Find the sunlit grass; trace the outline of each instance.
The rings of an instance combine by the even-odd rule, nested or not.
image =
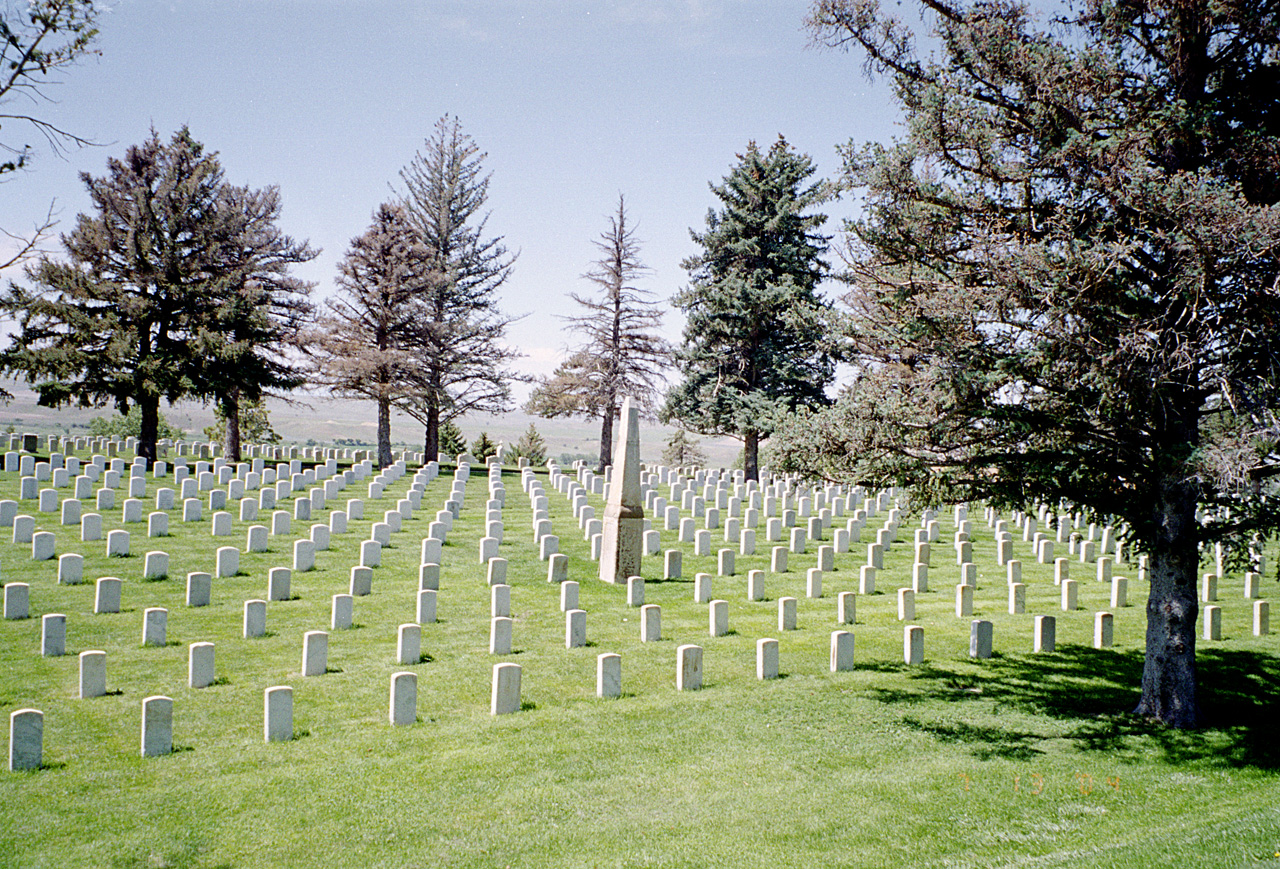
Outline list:
[[[660,583],[661,556],[645,559],[646,602],[662,605],[662,642],[639,643],[639,611],[625,606],[625,589],[600,583],[567,500],[547,485],[554,525],[587,614],[588,648],[566,650],[559,595],[533,545],[529,501],[508,469],[504,540],[515,621],[513,655],[488,655],[490,594],[478,556],[487,483],[477,468],[443,557],[438,623],[423,626],[424,664],[395,664],[396,626],[413,620],[420,541],[448,493],[450,472],[435,481],[374,572],[373,594],[355,599],[355,629],[331,633],[328,675],[301,677],[302,633],[329,627],[331,595],[346,591],[360,542],[409,487],[411,475],[396,482],[317,557],[317,570],[292,576],[295,600],[269,603],[265,638],[241,638],[242,602],[266,597],[268,569],[292,564],[292,541],[366,491],[362,481],[262,554],[241,553],[241,576],[215,580],[211,607],[185,607],[186,572],[212,570],[216,545],[244,546],[246,525],[236,520],[231,538],[212,538],[208,510],[199,524],[171,515],[170,538],[147,540],[144,524],[130,524],[132,557],[120,560],[22,502],[65,551],[85,554],[85,585],[59,586],[54,562],[31,562],[29,545],[0,542],[0,579],[30,583],[32,619],[0,622],[0,712],[31,706],[45,711],[45,770],[0,774],[0,864],[18,866],[305,866],[309,865],[538,866],[1010,865],[1222,866],[1274,864],[1280,845],[1279,745],[1273,736],[1280,681],[1275,636],[1254,638],[1241,576],[1222,583],[1224,641],[1200,644],[1200,676],[1209,729],[1186,735],[1131,720],[1141,668],[1145,593],[1131,568],[1130,606],[1115,613],[1115,648],[1091,649],[1094,611],[1109,609],[1108,589],[1080,564],[1080,610],[1063,614],[1051,572],[1016,543],[1028,589],[1026,615],[1008,615],[1004,568],[996,567],[990,530],[974,510],[979,583],[974,615],[994,622],[996,657],[982,662],[967,658],[970,619],[955,617],[951,516],[941,516],[944,540],[934,546],[930,593],[918,596],[916,623],[925,627],[926,665],[905,667],[895,589],[910,582],[911,545],[891,549],[875,595],[859,598],[854,672],[829,673],[828,652],[838,592],[856,589],[866,541],[838,559],[819,600],[804,598],[804,576],[817,554],[791,555],[789,573],[766,577],[767,601],[746,601],[746,571],[768,568],[770,546],[760,529],[756,556],[738,556],[736,576],[713,579],[714,596],[729,601],[729,636],[709,637],[707,604],[693,602],[693,575],[716,568],[664,530],[663,548],[684,548],[684,578]],[[141,698],[162,693],[175,699],[174,755],[143,760],[138,751]],[[280,683],[294,686],[296,741],[262,742],[263,689]],[[495,719],[488,714],[491,669],[500,660],[522,665],[524,711]],[[390,676],[406,668],[419,674],[418,724],[396,729],[387,723]],[[186,688],[187,644],[214,641],[220,683],[200,691]],[[78,700],[77,653],[106,650],[108,697]],[[684,642],[704,646],[705,689],[675,692],[676,647]],[[40,614],[68,615],[67,657],[39,656]],[[623,698],[595,698],[596,655],[622,655]],[[122,613],[94,616],[92,580],[107,574],[125,579]],[[780,639],[782,678],[763,684],[755,679],[755,642],[764,636]],[[167,647],[141,646],[142,611],[151,605],[169,608]],[[1058,652],[1031,654],[1034,614],[1057,615]],[[170,553],[170,579],[142,583],[142,554],[153,547]],[[798,631],[778,632],[777,598],[798,597]],[[17,496],[16,474],[0,475],[0,498]],[[123,527],[118,508],[105,517],[104,530]],[[157,481],[150,481],[143,515],[152,508]],[[906,542],[919,517],[902,525]]]

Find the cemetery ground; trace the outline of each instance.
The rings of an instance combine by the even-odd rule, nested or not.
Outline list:
[[[1071,560],[1079,607],[1064,612],[1052,564],[1039,564],[1018,534],[1013,547],[1025,587],[1025,613],[1009,613],[1006,571],[979,505],[970,509],[977,580],[972,616],[957,617],[953,516],[941,510],[926,591],[915,594],[915,618],[900,622],[897,589],[911,586],[918,512],[908,508],[871,593],[856,595],[856,622],[838,621],[839,595],[859,588],[860,568],[883,511],[810,591],[808,572],[832,533],[787,556],[786,572],[771,572],[772,542],[760,524],[754,556],[711,529],[711,555],[700,555],[655,517],[662,550],[681,550],[681,578],[665,580],[662,552],[644,557],[644,603],[661,606],[661,639],[641,643],[641,609],[628,605],[628,588],[602,584],[569,499],[540,471],[553,529],[586,615],[586,646],[567,649],[562,595],[533,541],[531,501],[515,468],[504,469],[503,538],[512,622],[512,653],[489,654],[493,594],[479,556],[489,494],[486,469],[473,467],[464,503],[442,549],[435,621],[423,618],[419,662],[397,663],[398,627],[417,620],[422,542],[449,496],[454,470],[446,464],[373,567],[370,593],[352,598],[352,627],[333,629],[333,595],[347,593],[363,541],[410,490],[415,466],[375,498],[358,479],[311,516],[268,538],[266,552],[245,552],[248,526],[271,525],[269,509],[245,522],[233,501],[231,535],[214,538],[207,491],[199,521],[183,522],[180,498],[165,538],[146,536],[157,490],[175,483],[147,476],[141,522],[122,522],[123,489],[104,510],[102,540],[81,541],[81,529],[19,497],[18,473],[0,474],[0,494],[56,538],[54,559],[34,561],[31,544],[0,537],[0,581],[29,585],[29,617],[0,621],[0,712],[43,711],[42,767],[0,774],[0,865],[9,866],[1073,866],[1280,866],[1280,661],[1275,634],[1256,636],[1242,575],[1230,573],[1218,585],[1223,637],[1197,646],[1206,729],[1184,734],[1131,719],[1141,671],[1146,591],[1134,565],[1114,565],[1129,581],[1128,606],[1112,608],[1110,584],[1095,580],[1095,564]],[[268,570],[293,566],[294,546],[351,500],[364,508],[315,555],[315,570],[292,572],[289,599],[268,601],[264,636],[243,637],[244,602],[268,597]],[[173,698],[171,754],[140,757],[141,703],[155,694]],[[292,741],[264,742],[264,690],[281,684],[293,688]],[[522,667],[519,711],[490,715],[492,667],[505,661]],[[208,605],[187,606],[187,574],[215,571],[215,549],[239,549],[237,574],[213,578]],[[389,681],[404,670],[417,674],[416,721],[403,727],[388,723]],[[79,699],[79,654],[106,652],[106,694]],[[688,643],[704,649],[701,690],[676,691],[677,648]],[[189,645],[214,643],[217,678],[203,689],[188,685]],[[621,697],[596,697],[597,655],[621,655]],[[329,632],[323,675],[302,676],[303,633]],[[710,636],[708,601],[694,600],[699,573],[711,575],[710,599],[727,601],[727,634]],[[41,655],[42,616],[66,614],[65,655]],[[831,633],[842,628],[855,636],[854,669],[831,672]],[[94,613],[96,578],[121,578],[120,612]],[[757,679],[757,640],[778,639],[779,679]],[[993,623],[993,657],[969,658],[972,619]],[[1032,652],[1035,615],[1056,617],[1056,651]],[[924,663],[903,664],[905,624],[924,627]],[[164,645],[143,645],[144,612],[166,608]],[[59,584],[57,555],[83,554],[83,584]],[[1094,649],[1095,612],[1114,614],[1114,645]],[[167,578],[143,579],[147,551],[169,554]],[[129,531],[129,556],[105,555],[110,530]],[[796,629],[779,630],[780,599],[795,598]],[[763,570],[763,599],[747,600],[748,571]],[[717,550],[734,551],[733,576],[719,576]],[[1260,597],[1275,598],[1274,573],[1268,573]],[[294,517],[296,492],[276,505]],[[605,500],[593,493],[588,501],[602,517]]]

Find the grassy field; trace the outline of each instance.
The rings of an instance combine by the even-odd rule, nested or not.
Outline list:
[[[993,535],[975,509],[976,615],[994,622],[996,656],[982,662],[968,659],[969,619],[955,616],[951,517],[941,517],[944,541],[934,546],[931,592],[917,597],[917,619],[925,632],[925,665],[905,667],[894,589],[910,583],[911,545],[891,549],[875,593],[857,599],[856,670],[829,673],[828,650],[839,591],[855,590],[866,539],[824,576],[822,599],[805,598],[805,570],[816,563],[815,547],[791,557],[788,573],[766,576],[767,601],[746,601],[746,570],[768,568],[770,543],[737,560],[737,575],[713,579],[714,596],[729,601],[729,636],[709,637],[707,604],[693,601],[693,575],[716,567],[663,530],[662,548],[684,548],[684,579],[662,582],[662,557],[645,558],[646,602],[662,606],[662,641],[644,644],[623,588],[600,584],[567,499],[547,486],[552,518],[587,614],[587,648],[566,649],[558,594],[533,546],[530,504],[514,471],[506,471],[505,541],[515,625],[513,655],[488,655],[490,596],[476,550],[484,520],[485,478],[478,468],[443,554],[438,623],[423,625],[423,663],[407,668],[394,661],[397,626],[414,619],[420,541],[448,494],[450,474],[437,478],[374,572],[373,594],[355,599],[355,628],[331,632],[328,674],[301,677],[302,633],[329,627],[331,596],[344,591],[361,542],[410,486],[411,474],[395,483],[317,557],[317,569],[292,576],[295,600],[269,603],[265,638],[241,638],[242,602],[266,596],[267,570],[291,564],[292,545],[312,523],[299,521],[265,553],[241,553],[241,575],[215,580],[210,607],[185,607],[186,572],[212,570],[216,545],[244,546],[247,524],[236,520],[231,538],[212,538],[208,510],[197,524],[171,514],[171,537],[147,540],[145,523],[122,525],[120,507],[105,513],[104,529],[128,528],[132,555],[117,559],[25,501],[20,510],[57,535],[57,551],[84,554],[86,584],[58,585],[55,561],[31,562],[29,546],[0,538],[0,579],[30,583],[32,619],[0,622],[0,714],[31,706],[45,712],[43,770],[0,774],[0,865],[21,867],[578,866],[1280,866],[1280,662],[1276,635],[1254,638],[1241,575],[1222,581],[1223,641],[1199,644],[1200,684],[1209,727],[1193,734],[1166,731],[1129,718],[1141,672],[1145,590],[1130,567],[1130,606],[1115,612],[1115,647],[1092,649],[1093,613],[1108,608],[1108,589],[1079,564],[1080,610],[1063,613],[1050,568],[1033,563],[1027,543],[1014,544],[1028,586],[1026,615],[1008,615],[1004,569],[996,566]],[[140,702],[155,693],[174,698],[174,754],[139,757]],[[276,684],[294,687],[296,740],[263,744],[263,690]],[[502,660],[522,665],[524,709],[509,716],[489,716],[491,667]],[[418,722],[400,729],[387,724],[390,677],[406,668],[418,673]],[[106,650],[108,696],[77,700],[79,651]],[[187,645],[215,642],[219,683],[197,691],[186,686]],[[703,691],[675,692],[676,647],[696,642],[705,648]],[[595,698],[596,655],[621,654],[623,697]],[[40,615],[67,614],[67,656],[40,657]],[[93,615],[93,580],[102,575],[125,580],[121,613]],[[780,640],[782,678],[762,683],[755,677],[755,643],[764,636]],[[168,607],[168,646],[141,646],[143,609]],[[1034,614],[1058,616],[1056,653],[1031,653]],[[153,548],[170,553],[170,579],[142,581],[143,553]],[[798,597],[798,631],[778,632],[777,598]],[[367,494],[360,481],[311,521]],[[17,497],[17,475],[3,474],[0,498]],[[144,515],[166,482],[149,480]],[[904,542],[919,521],[903,522]]]

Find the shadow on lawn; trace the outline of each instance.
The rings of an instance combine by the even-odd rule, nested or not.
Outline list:
[[[885,703],[915,703],[940,700],[994,703],[997,714],[1002,705],[1079,724],[1065,736],[1080,750],[1127,755],[1137,750],[1136,740],[1150,740],[1171,764],[1209,761],[1218,765],[1280,770],[1280,742],[1273,733],[1280,704],[1280,659],[1273,655],[1243,650],[1198,649],[1197,667],[1202,729],[1188,732],[1169,729],[1130,714],[1138,701],[1143,664],[1143,651],[1101,651],[1082,646],[1061,646],[1055,654],[997,656],[978,665],[969,662],[897,669],[909,679],[907,688],[877,688],[871,695]],[[1040,735],[968,723],[926,722],[905,716],[903,722],[943,741],[971,744],[973,753],[980,757],[1027,758],[1040,752],[1034,745]]]

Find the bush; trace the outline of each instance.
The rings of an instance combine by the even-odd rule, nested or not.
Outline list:
[[[141,409],[135,404],[125,416],[114,414],[108,417],[104,416],[96,417],[90,420],[89,429],[91,435],[116,438],[139,437],[141,433]],[[173,426],[161,412],[158,416],[157,438],[176,440],[185,437],[186,432]]]

